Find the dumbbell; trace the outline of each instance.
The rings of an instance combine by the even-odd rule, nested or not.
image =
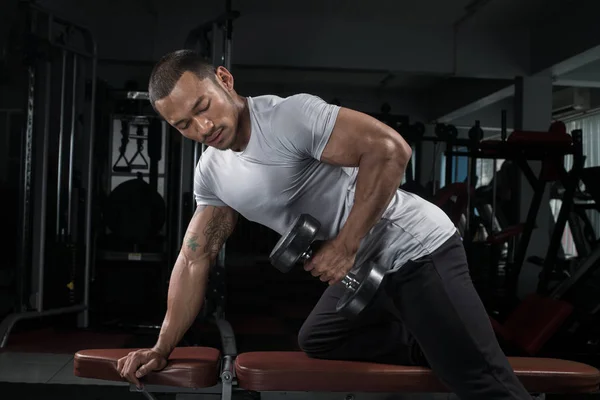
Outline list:
[[[269,257],[271,264],[281,272],[288,273],[297,263],[310,260],[312,253],[311,245],[317,236],[320,228],[320,222],[309,214],[301,214],[281,237],[274,247]],[[386,271],[382,266],[372,262],[367,262],[359,266],[355,266],[341,281],[345,286],[345,292],[336,305],[336,311],[347,318],[352,319],[358,316],[372,301],[381,286]]]

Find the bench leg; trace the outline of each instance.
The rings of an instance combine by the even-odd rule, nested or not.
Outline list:
[[[153,394],[147,391],[144,388],[140,389],[138,389],[134,384],[135,391],[138,392],[142,393],[146,399],[151,400],[158,400],[156,396]]]
[[[235,372],[233,368],[233,359],[231,355],[226,355],[223,360],[223,366],[221,374],[222,394],[222,400],[232,400],[232,389],[234,376]]]
[[[227,381],[223,381],[223,390],[221,398],[223,400],[231,400],[232,398],[232,384],[231,380]]]

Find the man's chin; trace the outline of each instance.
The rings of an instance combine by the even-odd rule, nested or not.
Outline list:
[[[230,140],[223,140],[219,143],[217,143],[213,145],[209,145],[207,146],[212,147],[218,150],[224,151],[229,150],[233,147],[235,141],[230,138],[227,138]]]
[[[230,149],[230,145],[227,143],[221,143],[216,145],[210,146],[211,147],[215,148],[216,150],[225,151]]]

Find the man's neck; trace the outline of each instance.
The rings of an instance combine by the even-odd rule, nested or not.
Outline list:
[[[237,151],[243,151],[247,146],[250,140],[251,134],[251,126],[249,109],[247,97],[237,96],[236,103],[238,109],[239,115],[237,128],[237,133],[238,139],[236,144],[232,150]]]

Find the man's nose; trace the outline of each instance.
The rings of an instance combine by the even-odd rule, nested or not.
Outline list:
[[[212,133],[213,129],[213,125],[211,121],[207,119],[203,118],[198,118],[200,119],[196,119],[197,126],[197,130],[198,134],[202,136],[205,139]]]

